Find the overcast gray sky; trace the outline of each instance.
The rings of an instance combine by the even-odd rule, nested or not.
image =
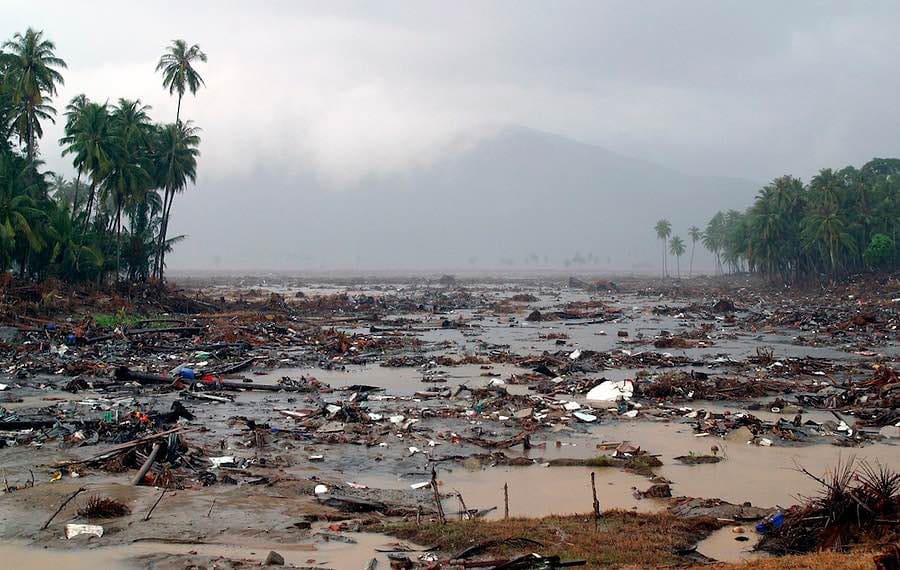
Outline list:
[[[806,177],[822,166],[860,164],[873,156],[900,155],[899,2],[727,1],[554,1],[256,2],[190,1],[172,2],[3,0],[0,34],[6,38],[30,25],[45,31],[69,66],[56,107],[78,92],[98,100],[139,97],[153,106],[154,119],[173,120],[176,102],[162,88],[153,67],[166,44],[175,37],[199,44],[209,56],[209,64],[199,66],[207,87],[184,102],[183,114],[203,128],[201,182],[249,177],[260,168],[316,180],[317,189],[366,188],[366,177],[403,171],[441,159],[453,143],[501,125],[520,125],[555,133],[692,174],[735,176],[761,181],[789,172]],[[66,170],[54,142],[61,132],[57,125],[41,143],[49,167]]]

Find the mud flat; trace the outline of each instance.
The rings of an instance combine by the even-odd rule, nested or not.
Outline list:
[[[820,478],[849,463],[900,471],[897,358],[898,290],[895,280],[849,283],[813,293],[727,279],[697,279],[678,283],[647,280],[404,280],[305,282],[193,282],[194,290],[133,297],[79,297],[81,304],[43,304],[38,315],[30,300],[5,292],[0,345],[0,536],[4,555],[21,567],[182,567],[186,564],[260,564],[274,551],[289,565],[362,569],[370,560],[450,568],[455,547],[514,534],[541,519],[561,532],[586,526],[609,539],[617,525],[648,534],[622,559],[519,542],[489,545],[466,557],[484,565],[530,551],[596,564],[650,565],[659,555],[674,564],[750,559],[762,525],[821,491]],[[88,508],[92,498],[112,498],[128,512],[104,519]],[[66,527],[88,524],[103,528],[65,540]],[[672,542],[658,540],[673,524],[680,529]]]

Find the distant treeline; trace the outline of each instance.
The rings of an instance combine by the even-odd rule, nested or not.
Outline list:
[[[818,276],[833,277],[864,271],[895,270],[898,266],[897,234],[900,229],[900,159],[873,159],[860,168],[848,167],[839,170],[823,169],[805,185],[800,179],[790,176],[777,178],[760,190],[752,206],[743,212],[732,210],[717,213],[708,223],[701,239],[705,247],[715,255],[719,271],[749,271],[789,282]]]
[[[70,157],[77,176],[69,181],[43,168],[39,145],[45,123],[56,121],[57,112],[51,101],[64,81],[61,71],[67,64],[55,55],[56,46],[39,31],[30,29],[3,43],[0,53],[0,273],[12,270],[27,278],[55,277],[71,281],[144,280],[163,277],[166,253],[183,237],[166,235],[174,197],[195,180],[200,140],[196,126],[180,119],[182,96],[188,91],[195,93],[204,82],[192,65],[207,58],[199,48],[176,39],[161,58],[156,70],[162,72],[164,89],[179,96],[175,123],[152,123],[149,108],[138,99],[120,99],[114,104],[92,101],[83,95],[75,96],[64,109],[64,137],[59,141],[64,156]]]

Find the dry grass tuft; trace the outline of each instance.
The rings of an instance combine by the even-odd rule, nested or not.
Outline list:
[[[856,545],[887,543],[897,541],[900,525],[900,474],[880,464],[871,465],[864,462],[857,464],[852,458],[845,463],[840,463],[823,479],[804,471],[808,475],[818,481],[821,486],[820,494],[807,500],[803,505],[794,506],[785,513],[784,525],[765,534],[759,545],[759,549],[778,554],[799,554],[822,550],[845,550]]]
[[[86,504],[81,508],[77,512],[79,516],[91,519],[104,518],[114,518],[124,516],[131,512],[127,505],[115,499],[105,497],[93,496],[88,499]]]

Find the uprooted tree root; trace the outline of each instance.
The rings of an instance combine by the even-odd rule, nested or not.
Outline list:
[[[79,516],[91,519],[106,518],[115,518],[127,515],[131,512],[128,506],[120,501],[112,498],[96,496],[92,496],[88,500],[86,504],[76,512]]]
[[[900,535],[900,474],[880,464],[857,463],[852,458],[843,464],[839,463],[825,478],[820,478],[801,468],[804,473],[819,482],[822,488],[818,496],[807,499],[804,504],[793,507],[786,512],[783,524],[765,535],[756,548],[777,554],[809,553],[818,550],[845,550],[856,545],[873,545],[896,542]]]

